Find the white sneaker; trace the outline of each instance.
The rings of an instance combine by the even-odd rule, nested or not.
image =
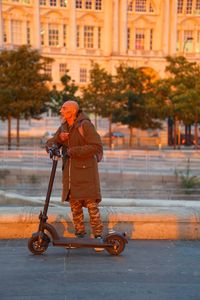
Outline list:
[[[101,252],[104,251],[104,248],[97,248],[99,247],[93,249],[97,252]],[[96,240],[101,241],[99,242],[103,244],[103,238],[101,237],[97,237],[94,239],[98,239]]]

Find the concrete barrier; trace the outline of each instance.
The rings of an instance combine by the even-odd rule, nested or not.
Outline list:
[[[192,240],[200,238],[200,205],[198,201],[192,201],[192,203],[185,203],[189,201],[178,201],[178,203],[172,200],[173,204],[166,201],[164,207],[164,201],[159,201],[163,205],[158,206],[159,202],[148,200],[143,200],[142,207],[136,199],[131,201],[136,201],[135,206],[121,206],[107,205],[100,208],[105,231],[111,229],[122,232],[126,232],[128,237],[132,239],[190,239]],[[37,231],[39,221],[38,217],[41,207],[24,207],[0,207],[0,239],[21,238],[29,238],[33,232]],[[48,222],[54,225],[58,231],[60,235],[71,237],[74,236],[74,232],[71,213],[69,207],[62,207],[57,206],[49,208],[49,217]],[[85,210],[85,221],[87,230],[90,231],[88,211]]]

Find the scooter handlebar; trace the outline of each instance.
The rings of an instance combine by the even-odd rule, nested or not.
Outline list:
[[[50,160],[51,159],[55,156],[57,157],[61,157],[60,151],[58,147],[57,146],[53,146],[49,148],[48,147],[48,152],[50,156]]]

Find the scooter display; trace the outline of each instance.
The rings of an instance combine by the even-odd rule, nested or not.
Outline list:
[[[63,247],[68,249],[73,248],[104,248],[109,254],[114,255],[118,255],[124,250],[126,243],[128,243],[124,232],[123,234],[116,232],[109,233],[100,240],[93,238],[78,238],[76,237],[72,238],[64,237],[60,237],[58,233],[55,228],[51,224],[47,223],[48,216],[47,215],[52,190],[58,161],[61,156],[58,147],[53,147],[49,149],[50,158],[53,160],[52,168],[50,176],[46,198],[43,210],[39,215],[39,222],[38,231],[32,234],[32,237],[28,241],[28,249],[34,254],[39,255],[44,253],[47,249],[51,241],[53,246]]]

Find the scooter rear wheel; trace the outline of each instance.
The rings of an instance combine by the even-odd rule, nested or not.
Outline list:
[[[113,245],[113,247],[106,247],[107,252],[112,255],[118,255],[123,251],[125,247],[125,243],[124,239],[120,236],[115,234],[116,235],[112,235],[105,238],[105,242],[109,244]]]
[[[47,249],[49,244],[48,237],[47,235],[47,240],[42,239],[42,242],[39,241],[40,237],[39,235],[35,235],[37,236],[32,236],[28,241],[28,247],[30,251],[34,254],[39,255],[44,253]]]

